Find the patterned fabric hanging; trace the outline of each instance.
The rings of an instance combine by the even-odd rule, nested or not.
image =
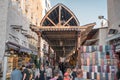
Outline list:
[[[116,80],[116,76],[115,75],[117,71],[117,65],[116,67],[117,62],[115,58],[114,50],[114,46],[108,45],[101,45],[99,46],[82,46],[81,49],[81,53],[82,51],[81,55],[81,59],[82,67],[81,67],[83,71],[83,77],[87,80]]]

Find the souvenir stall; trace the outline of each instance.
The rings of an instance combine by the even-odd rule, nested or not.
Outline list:
[[[6,60],[5,60],[7,64],[6,66],[7,66],[6,70],[7,68],[6,72],[7,70],[6,74],[6,78],[9,79],[10,77],[10,75],[14,68],[16,68],[20,69],[22,66],[23,65],[27,65],[25,64],[29,63],[30,58],[29,54],[21,52],[22,53],[20,53],[16,51],[12,50],[13,51],[9,51],[11,52],[6,55]]]
[[[81,62],[82,66],[81,67],[83,71],[83,77],[88,80],[94,79],[95,80],[116,80],[117,64],[117,59],[115,58],[114,47],[109,45],[104,45],[102,46],[82,46],[81,49]]]

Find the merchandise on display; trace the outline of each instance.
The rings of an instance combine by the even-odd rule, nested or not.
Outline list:
[[[116,75],[115,75],[117,71],[117,67],[114,51],[114,46],[110,45],[102,45],[104,46],[100,45],[102,46],[82,46],[81,49],[81,59],[82,67],[81,67],[83,71],[83,77],[88,80],[94,79],[101,80],[116,80]]]

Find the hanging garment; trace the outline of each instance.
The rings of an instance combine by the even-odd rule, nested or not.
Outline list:
[[[98,53],[96,51],[95,56],[95,65],[98,65]]]
[[[92,66],[92,72],[95,72],[95,66]]]
[[[83,51],[83,47],[82,45],[80,49],[81,53],[85,53]]]
[[[101,72],[101,66],[98,66],[98,72]]]
[[[95,72],[97,72],[97,66],[95,66]]]
[[[105,78],[105,73],[101,73],[103,74],[103,80],[107,80]]]
[[[100,80],[103,80],[103,75],[104,74],[100,73]]]
[[[108,73],[105,73],[105,80],[108,80]]]
[[[89,72],[90,68],[90,66],[86,66],[86,71]]]
[[[109,48],[109,45],[105,45],[105,51],[111,50]]]
[[[89,46],[89,52],[92,52],[92,46]]]
[[[86,46],[83,46],[83,52],[86,53]]]
[[[94,73],[94,79],[97,79],[97,73]]]
[[[94,79],[94,72],[91,72],[91,79]]]
[[[100,52],[96,52],[98,53],[98,65],[101,66],[101,53]]]
[[[101,45],[100,44],[99,49],[98,51],[103,52],[103,46]]]
[[[107,50],[105,48],[106,45],[103,45],[102,48],[102,52],[106,52]]]
[[[83,78],[86,79],[87,79],[87,72],[83,72]]]
[[[111,73],[108,73],[108,80],[111,80]]]
[[[100,80],[100,73],[97,73],[97,80]]]
[[[90,66],[90,59],[91,58],[87,57],[87,66]]]
[[[101,66],[101,72],[104,72],[104,66]]]
[[[89,72],[87,72],[87,79],[91,79],[91,73]]]
[[[92,66],[89,66],[89,72],[92,72]]]
[[[86,52],[89,53],[89,46],[86,46]]]

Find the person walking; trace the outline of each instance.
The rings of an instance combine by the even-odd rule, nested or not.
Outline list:
[[[59,76],[59,71],[55,70],[57,71],[54,71],[54,77],[51,79],[49,80],[58,80]]]
[[[16,68],[14,68],[11,74],[11,79],[9,80],[22,80],[22,75],[21,71]]]
[[[77,77],[76,70],[76,68],[73,68],[72,72],[71,76],[72,74],[73,80],[75,80],[75,77]]]
[[[33,78],[33,71],[31,66],[29,66],[28,70],[30,75],[29,80],[32,80]]]
[[[117,79],[120,80],[120,61],[118,64],[118,70],[116,74]]]
[[[78,69],[76,73],[77,75],[78,76],[74,79],[77,80],[85,80],[83,77],[83,73],[81,69]]]
[[[28,69],[28,66],[25,67],[23,64],[22,68],[23,66],[23,79],[21,80],[29,80],[30,78],[30,73]]]
[[[72,80],[73,76],[72,78],[72,73],[71,68],[67,68],[66,73],[68,73],[71,80]]]
[[[45,70],[43,65],[41,65],[40,70],[40,80],[45,80]]]
[[[38,68],[36,68],[35,71],[35,80],[39,80],[40,76],[40,72]]]
[[[69,75],[70,74],[66,72],[64,75],[64,79],[62,80],[72,80]]]
[[[57,72],[55,71],[59,72],[59,76],[57,80],[63,80],[63,74],[61,70],[60,70],[58,66],[59,65],[55,66],[54,72]]]
[[[52,78],[52,69],[48,66],[46,66],[46,72],[45,70],[46,74],[46,80],[48,80]]]

